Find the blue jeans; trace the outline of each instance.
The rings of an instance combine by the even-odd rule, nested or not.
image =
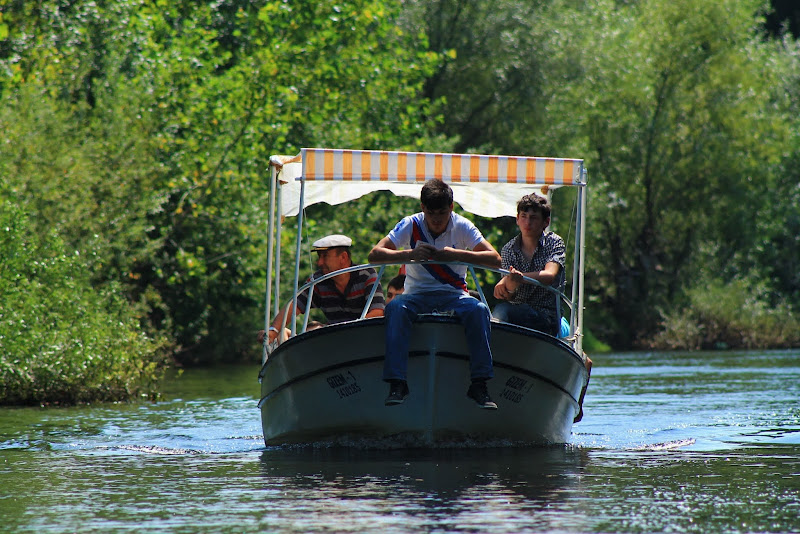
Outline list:
[[[493,317],[501,321],[541,331],[556,336],[559,331],[559,326],[550,315],[527,304],[512,304],[508,302],[500,302],[495,308],[493,312]]]
[[[386,305],[385,312],[386,341],[383,377],[385,381],[396,379],[407,380],[408,354],[412,324],[419,314],[424,313],[452,311],[464,327],[467,341],[470,349],[470,375],[472,379],[488,379],[493,377],[492,356],[490,346],[490,311],[486,305],[465,293],[441,291],[413,294],[401,294],[395,297]]]

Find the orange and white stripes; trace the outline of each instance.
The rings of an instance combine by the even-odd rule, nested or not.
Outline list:
[[[306,148],[301,150],[302,175],[307,180],[376,181],[401,182],[422,182],[430,178],[456,183],[507,183],[553,185],[583,185],[583,160],[573,159],[488,155],[348,150],[337,149]]]

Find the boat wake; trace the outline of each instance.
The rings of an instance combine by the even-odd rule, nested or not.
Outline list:
[[[184,455],[201,454],[203,451],[179,448],[169,448],[157,446],[124,445],[123,445],[107,447],[101,447],[99,448],[111,451],[118,450],[161,455]]]
[[[335,438],[304,443],[276,445],[269,448],[288,450],[315,450],[344,448],[358,450],[387,450],[420,448],[433,449],[468,449],[520,447],[541,446],[541,443],[520,442],[506,439],[480,439],[466,438],[438,439],[434,440],[426,439],[418,434],[398,434],[386,437],[368,437],[353,435],[345,435]]]
[[[650,444],[632,448],[631,450],[640,451],[655,451],[672,450],[677,449],[695,444],[696,439],[692,438],[672,441],[655,444]]]

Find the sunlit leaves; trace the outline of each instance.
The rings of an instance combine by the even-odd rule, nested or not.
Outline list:
[[[561,9],[559,21],[583,22],[583,30],[562,55],[554,45],[550,63],[572,63],[574,76],[552,93],[547,116],[574,118],[575,122],[551,121],[555,130],[547,135],[562,143],[570,137],[577,156],[586,158],[590,174],[593,227],[591,288],[624,323],[626,333],[644,335],[659,322],[654,309],[680,301],[684,281],[691,281],[700,268],[730,276],[746,272],[754,264],[735,260],[737,250],[750,248],[760,237],[755,233],[757,208],[766,200],[760,193],[773,180],[788,136],[790,116],[777,112],[773,103],[780,98],[781,77],[788,71],[774,43],[763,41],[758,33],[759,2],[716,1],[710,2],[653,0],[629,5],[598,1],[589,9]],[[723,247],[708,247],[709,243],[729,244]]]
[[[797,44],[770,42],[759,33],[761,3],[754,0],[539,1],[227,0],[200,3],[184,0],[39,1],[0,0],[0,98],[0,171],[6,197],[32,215],[30,224],[41,233],[56,227],[68,248],[92,251],[86,265],[98,287],[119,280],[127,299],[150,310],[143,323],[169,332],[185,362],[250,354],[263,289],[267,160],[271,153],[293,154],[305,146],[513,153],[584,158],[588,164],[592,221],[588,289],[594,306],[620,321],[620,332],[646,332],[658,318],[653,309],[682,302],[681,285],[703,268],[729,279],[757,265],[780,291],[798,292],[795,229],[798,93]],[[346,222],[363,248],[382,235],[407,205],[366,199],[350,210],[321,211],[313,231],[324,232]],[[498,247],[513,229],[499,224],[486,230]]]
[[[41,237],[34,234],[23,211],[7,201],[0,201],[0,404],[21,404],[66,403],[127,400],[142,395],[149,397],[155,394],[155,386],[163,370],[163,341],[156,341],[142,330],[136,312],[121,296],[119,289],[112,284],[104,287],[93,286],[87,268],[87,255],[72,251],[53,232]]]
[[[617,345],[626,344],[658,327],[657,307],[681,304],[686,284],[691,285],[699,269],[719,274],[726,281],[751,269],[773,269],[755,256],[766,237],[758,231],[769,223],[758,215],[781,205],[765,192],[785,189],[786,156],[798,146],[793,139],[797,113],[781,109],[796,100],[796,68],[790,59],[795,42],[776,43],[764,39],[761,30],[763,2],[730,0],[699,1],[695,0],[504,2],[431,0],[408,3],[413,7],[406,27],[426,26],[432,49],[443,51],[447,60],[427,83],[428,93],[444,97],[447,122],[441,130],[460,137],[456,149],[585,158],[590,183],[589,295]],[[785,242],[785,232],[772,231],[775,240]],[[778,220],[787,220],[787,211],[778,209]],[[797,263],[781,261],[773,252],[774,261],[786,266]]]

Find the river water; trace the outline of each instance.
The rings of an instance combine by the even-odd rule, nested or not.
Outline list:
[[[582,422],[575,425],[570,445],[544,448],[422,450],[307,447],[265,448],[261,437],[256,366],[187,371],[165,383],[165,400],[153,404],[84,406],[71,408],[0,408],[0,532],[278,532],[487,533],[558,532],[800,532],[800,351],[772,352],[632,353],[596,355]]]

